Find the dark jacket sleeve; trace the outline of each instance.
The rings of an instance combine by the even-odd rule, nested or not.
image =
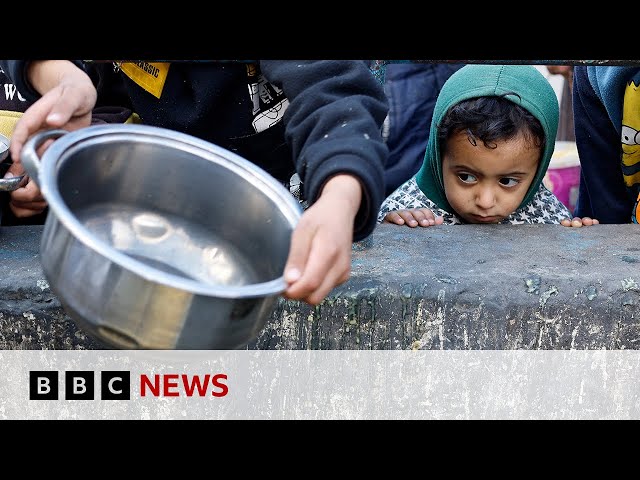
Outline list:
[[[602,223],[630,223],[635,199],[626,188],[623,179],[620,150],[620,135],[611,121],[604,105],[594,91],[588,79],[587,66],[574,66],[573,102],[575,135],[581,169],[579,192],[574,215],[581,217],[587,216],[598,219]]]
[[[28,102],[33,103],[41,96],[31,87],[26,78],[26,71],[29,61],[27,60],[0,60],[0,66],[4,71],[6,75],[14,84],[20,93]]]
[[[354,242],[368,236],[376,226],[377,214],[384,198],[384,166],[389,153],[381,133],[384,120],[388,112],[388,103],[382,86],[370,71],[365,61],[332,60],[312,61],[291,61],[260,61],[261,69],[268,81],[282,89],[289,100],[289,105],[284,117],[286,140],[291,146],[297,171],[303,183],[305,197],[312,203],[318,198],[323,186],[330,177],[340,173],[352,174],[359,179],[363,188],[362,202],[354,223]]]

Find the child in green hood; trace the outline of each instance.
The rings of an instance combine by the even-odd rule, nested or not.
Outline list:
[[[410,226],[429,226],[441,224],[487,223],[514,224],[536,223],[559,224],[566,226],[589,226],[600,222],[587,217],[572,219],[571,212],[542,183],[554,150],[559,118],[558,102],[554,90],[544,76],[534,66],[518,65],[489,65],[469,64],[454,73],[443,86],[436,103],[423,165],[416,175],[405,182],[386,198],[379,212],[378,221]]]

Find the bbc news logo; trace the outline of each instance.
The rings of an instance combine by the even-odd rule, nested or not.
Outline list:
[[[214,375],[210,374],[199,375],[179,374],[168,374],[140,375],[138,393],[140,397],[197,397],[223,397],[228,394],[227,375],[219,373]],[[64,400],[95,400],[96,383],[94,371],[63,371],[63,378]],[[131,400],[131,375],[129,371],[100,371],[99,376],[99,400]],[[56,400],[60,399],[59,387],[60,377],[60,371],[29,371],[29,400]]]
[[[64,371],[64,398],[68,400],[95,400],[95,376],[93,371]],[[29,400],[59,400],[59,371],[29,371]],[[101,371],[100,376],[100,399],[105,400],[130,400],[130,371]]]

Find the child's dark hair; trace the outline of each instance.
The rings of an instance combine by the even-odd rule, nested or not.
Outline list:
[[[539,148],[545,144],[545,132],[540,122],[528,111],[519,105],[509,100],[504,96],[511,95],[519,96],[513,93],[508,93],[501,96],[486,96],[468,99],[460,102],[452,106],[443,117],[438,127],[438,138],[442,155],[446,151],[448,139],[453,135],[462,131],[466,131],[470,142],[475,146],[479,140],[488,148],[496,148],[496,140],[511,140],[521,132]]]

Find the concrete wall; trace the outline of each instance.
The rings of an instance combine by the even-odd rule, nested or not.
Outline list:
[[[638,227],[633,225],[606,225],[577,229],[548,225],[499,226],[492,225],[439,226],[426,229],[382,225],[366,240],[354,245],[351,279],[334,290],[320,306],[312,307],[302,302],[281,300],[262,332],[247,348],[254,349],[635,349],[640,343],[640,245],[637,241]],[[105,347],[83,333],[65,313],[50,289],[39,264],[39,243],[42,226],[0,227],[0,349],[93,349]]]

